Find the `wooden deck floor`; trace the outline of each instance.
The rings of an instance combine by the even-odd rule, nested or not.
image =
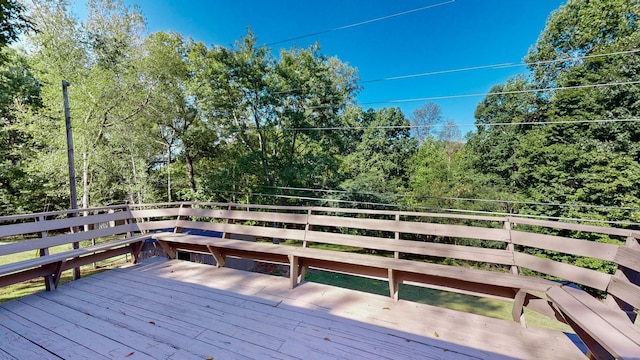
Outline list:
[[[395,302],[385,297],[306,282],[294,290],[287,289],[289,279],[174,260],[169,261],[155,258],[131,267],[109,271],[64,285],[54,292],[43,292],[0,304],[0,359],[151,359],[373,359],[504,359],[509,358],[576,359],[584,356],[563,333],[547,330],[522,328],[517,324],[404,301]]]

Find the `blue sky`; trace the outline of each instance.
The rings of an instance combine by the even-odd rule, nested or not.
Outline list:
[[[567,0],[457,0],[449,4],[361,26],[272,46],[276,52],[280,47],[307,46],[318,40],[324,54],[337,57],[358,69],[361,80],[367,80],[412,74],[502,63],[519,63],[537,39],[551,12],[564,4]],[[246,33],[246,27],[250,25],[261,43],[269,43],[443,2],[448,0],[332,0],[314,1],[288,0],[208,0],[159,1],[155,0],[124,0],[125,4],[139,6],[146,18],[149,32],[174,30],[210,45],[229,46]],[[502,83],[515,74],[527,72],[525,67],[503,69],[491,69],[363,84],[364,88],[358,97],[358,103],[488,92],[494,84]],[[475,107],[482,97],[434,101],[442,108],[443,116],[460,124],[472,124]],[[397,104],[391,103],[370,105],[364,107],[400,106],[407,116],[424,101]],[[472,127],[461,127],[462,134],[473,129]]]

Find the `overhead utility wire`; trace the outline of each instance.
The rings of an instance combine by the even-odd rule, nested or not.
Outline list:
[[[633,54],[640,52],[640,49],[631,49],[633,50],[622,51],[591,55],[577,56],[567,58],[547,60],[533,62],[509,63],[502,63],[450,69],[404,75],[401,75],[360,81],[360,83],[368,83],[399,80],[413,78],[461,72],[489,69],[501,69],[536,65],[540,65],[563,62],[573,61],[596,58],[609,56]],[[275,92],[273,94],[285,94],[305,90],[303,89],[293,89],[291,90],[287,90]]]
[[[444,74],[487,69],[498,69],[528,66],[539,65],[588,59],[617,55],[623,55],[636,53],[640,52],[640,49],[631,49],[633,50],[622,51],[591,55],[577,56],[567,58],[537,61],[533,62],[509,63],[503,63],[460,68],[412,74],[395,76],[361,81],[361,83],[369,83],[376,82],[397,80],[410,78],[421,77]]]
[[[587,219],[571,218],[550,216],[523,214],[515,214],[509,213],[474,210],[452,209],[435,207],[413,206],[409,207],[415,209],[436,211],[464,213],[490,215],[507,216],[526,218],[533,218],[553,220],[560,220],[581,222],[602,223],[617,225],[640,225],[640,223],[631,222],[613,221],[594,219]],[[297,196],[259,193],[253,193],[237,191],[217,190],[211,190],[211,192],[266,197],[294,199],[323,202],[343,203],[357,205],[383,206],[386,207],[396,208],[407,207],[403,205],[357,201],[351,200],[329,199]]]
[[[499,95],[519,94],[528,93],[536,93],[548,91],[568,90],[575,89],[598,88],[612,86],[635,85],[640,84],[640,80],[635,81],[619,82],[614,82],[598,84],[593,84],[545,88],[503,91],[483,93],[465,94],[430,97],[389,100],[381,101],[362,102],[360,105],[369,105],[386,104],[403,103],[423,101],[428,101],[463,98],[478,97],[485,97]],[[326,108],[334,105],[323,104],[325,105],[306,106],[302,106],[299,108],[311,110]]]
[[[640,118],[628,118],[626,119],[608,119],[586,120],[566,120],[558,121],[516,122],[489,123],[483,124],[467,123],[469,124],[443,124],[421,125],[391,125],[369,126],[347,126],[325,127],[312,127],[290,128],[282,128],[283,131],[316,131],[351,130],[376,129],[406,129],[423,128],[446,127],[460,127],[483,126],[503,126],[538,125],[569,124],[607,123],[636,122],[640,122]]]
[[[574,204],[562,203],[555,203],[511,200],[487,199],[452,197],[430,196],[403,194],[392,194],[369,192],[364,192],[330,189],[321,189],[263,185],[252,185],[233,183],[218,183],[219,185],[230,186],[235,186],[271,189],[280,190],[305,191],[309,192],[324,193],[352,194],[361,195],[386,196],[401,198],[438,199],[441,200],[466,201],[476,202],[499,203],[547,206],[567,207],[596,209],[615,210],[620,210],[639,211],[640,207],[626,207],[603,205]]]
[[[381,101],[362,102],[361,105],[368,105],[392,103],[402,103],[424,101],[428,101],[450,99],[490,96],[529,93],[535,93],[549,91],[553,91],[575,89],[594,88],[612,86],[631,85],[640,84],[640,81],[630,81],[626,82],[615,82],[599,84],[580,85],[572,86],[555,87],[536,89],[527,89],[521,90],[503,91],[484,93],[465,94],[417,98],[401,99]],[[308,108],[318,108],[325,107],[327,106],[317,106]]]
[[[341,26],[333,28],[304,35],[294,37],[274,42],[267,44],[269,46],[283,43],[301,39],[324,34],[356,27],[380,21],[421,11],[434,8],[453,3],[456,1],[454,0],[450,0],[443,2],[439,3],[425,6],[401,12],[376,18],[359,22]]]

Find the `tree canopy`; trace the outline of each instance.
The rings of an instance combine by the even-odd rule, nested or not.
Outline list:
[[[398,108],[362,109],[355,100],[362,88],[356,67],[323,53],[320,43],[306,48],[293,47],[277,52],[263,44],[251,29],[231,46],[208,46],[176,32],[148,33],[140,9],[126,6],[121,0],[90,0],[85,22],[74,17],[67,0],[32,0],[27,7],[14,0],[0,1],[0,49],[5,61],[0,66],[0,208],[4,214],[67,207],[66,147],[61,110],[60,83],[69,80],[76,153],[77,180],[82,206],[179,200],[244,201],[299,204],[316,199],[333,205],[363,202],[368,206],[390,205],[408,208],[451,208],[614,221],[637,222],[640,199],[640,129],[635,120],[640,114],[640,86],[630,83],[640,79],[640,4],[633,0],[571,0],[551,14],[538,39],[528,52],[529,72],[495,85],[475,109],[476,130],[462,137],[453,120],[446,118],[436,103],[426,103],[407,116]],[[23,51],[6,47],[21,36],[26,45]]]

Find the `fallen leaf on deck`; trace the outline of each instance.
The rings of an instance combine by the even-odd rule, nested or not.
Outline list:
[[[326,337],[323,339],[326,341],[330,341],[330,338]]]
[[[388,307],[383,307],[383,310],[392,310]]]
[[[133,355],[135,352],[132,352],[128,354],[124,357],[129,357]]]
[[[214,357],[213,356],[209,356],[205,359],[208,360],[214,360]]]
[[[152,321],[149,321],[150,324],[155,325],[156,325],[156,323]]]
[[[434,332],[435,337],[439,337],[440,335],[436,332]]]

